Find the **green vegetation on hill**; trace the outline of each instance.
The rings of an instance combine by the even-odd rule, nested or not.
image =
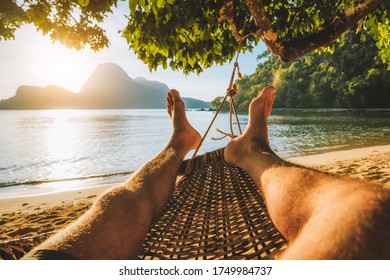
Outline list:
[[[357,33],[353,30],[344,35],[340,43],[336,45],[333,54],[327,52],[321,53],[312,53],[288,63],[284,63],[268,52],[258,57],[263,61],[258,64],[256,72],[238,81],[238,93],[234,99],[239,110],[247,110],[250,103],[264,86],[275,84],[277,88],[277,96],[275,100],[275,107],[292,108],[369,108],[390,108],[390,72],[380,58],[373,37],[367,33]]]

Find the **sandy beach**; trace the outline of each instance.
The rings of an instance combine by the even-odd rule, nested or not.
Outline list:
[[[100,194],[113,185],[106,185],[104,186],[94,187],[78,190],[35,196],[29,196],[13,198],[0,199],[0,224],[1,228],[0,237],[0,242],[7,241],[24,237],[34,236],[45,233],[58,231],[76,219],[85,212]],[[375,182],[390,187],[390,145],[387,145],[332,152],[321,154],[302,157],[290,158],[289,161],[306,166],[331,173],[343,175],[351,177]]]

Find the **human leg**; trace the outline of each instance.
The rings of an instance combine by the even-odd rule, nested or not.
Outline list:
[[[62,251],[80,259],[118,259],[137,258],[144,239],[152,222],[162,211],[173,192],[176,179],[182,160],[189,151],[197,146],[200,141],[200,135],[187,121],[184,104],[176,90],[172,90],[168,93],[167,100],[168,112],[172,119],[172,133],[169,142],[161,152],[139,170],[125,183],[109,190],[97,199],[96,203],[77,221],[39,246],[36,250],[51,250]]]
[[[260,96],[251,103],[249,111],[249,120],[248,125],[243,135],[233,140],[225,149],[225,159],[229,162],[245,169],[263,194],[271,218],[276,226],[289,242],[289,247],[280,258],[294,259],[389,258],[390,246],[389,242],[390,232],[390,193],[381,187],[370,183],[335,176],[312,170],[289,163],[279,158],[270,148],[267,133],[267,119],[271,112],[276,90],[272,87],[267,87],[262,91]]]

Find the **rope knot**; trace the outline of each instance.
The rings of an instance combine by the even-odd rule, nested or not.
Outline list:
[[[229,89],[227,92],[227,95],[231,97],[235,96],[237,93],[237,91],[233,89]]]
[[[237,87],[234,83],[230,89],[227,89],[227,93],[226,94],[230,97],[232,98],[233,97],[237,94]]]

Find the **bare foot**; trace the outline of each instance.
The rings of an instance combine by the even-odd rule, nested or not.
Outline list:
[[[193,149],[196,149],[201,140],[201,136],[191,125],[188,121],[186,116],[184,103],[182,100],[178,91],[172,88],[168,93],[167,98],[167,107],[168,113],[172,120],[172,128],[173,128],[171,137],[170,144],[176,148],[181,149],[186,153]]]
[[[240,167],[246,169],[247,167],[246,163],[250,161],[249,157],[256,153],[263,152],[263,153],[275,155],[269,145],[268,135],[267,120],[272,111],[272,107],[276,92],[276,88],[269,86],[262,90],[259,96],[251,102],[249,109],[249,121],[244,133],[240,136],[232,140],[227,146],[224,153],[225,159],[228,163],[239,166]]]

